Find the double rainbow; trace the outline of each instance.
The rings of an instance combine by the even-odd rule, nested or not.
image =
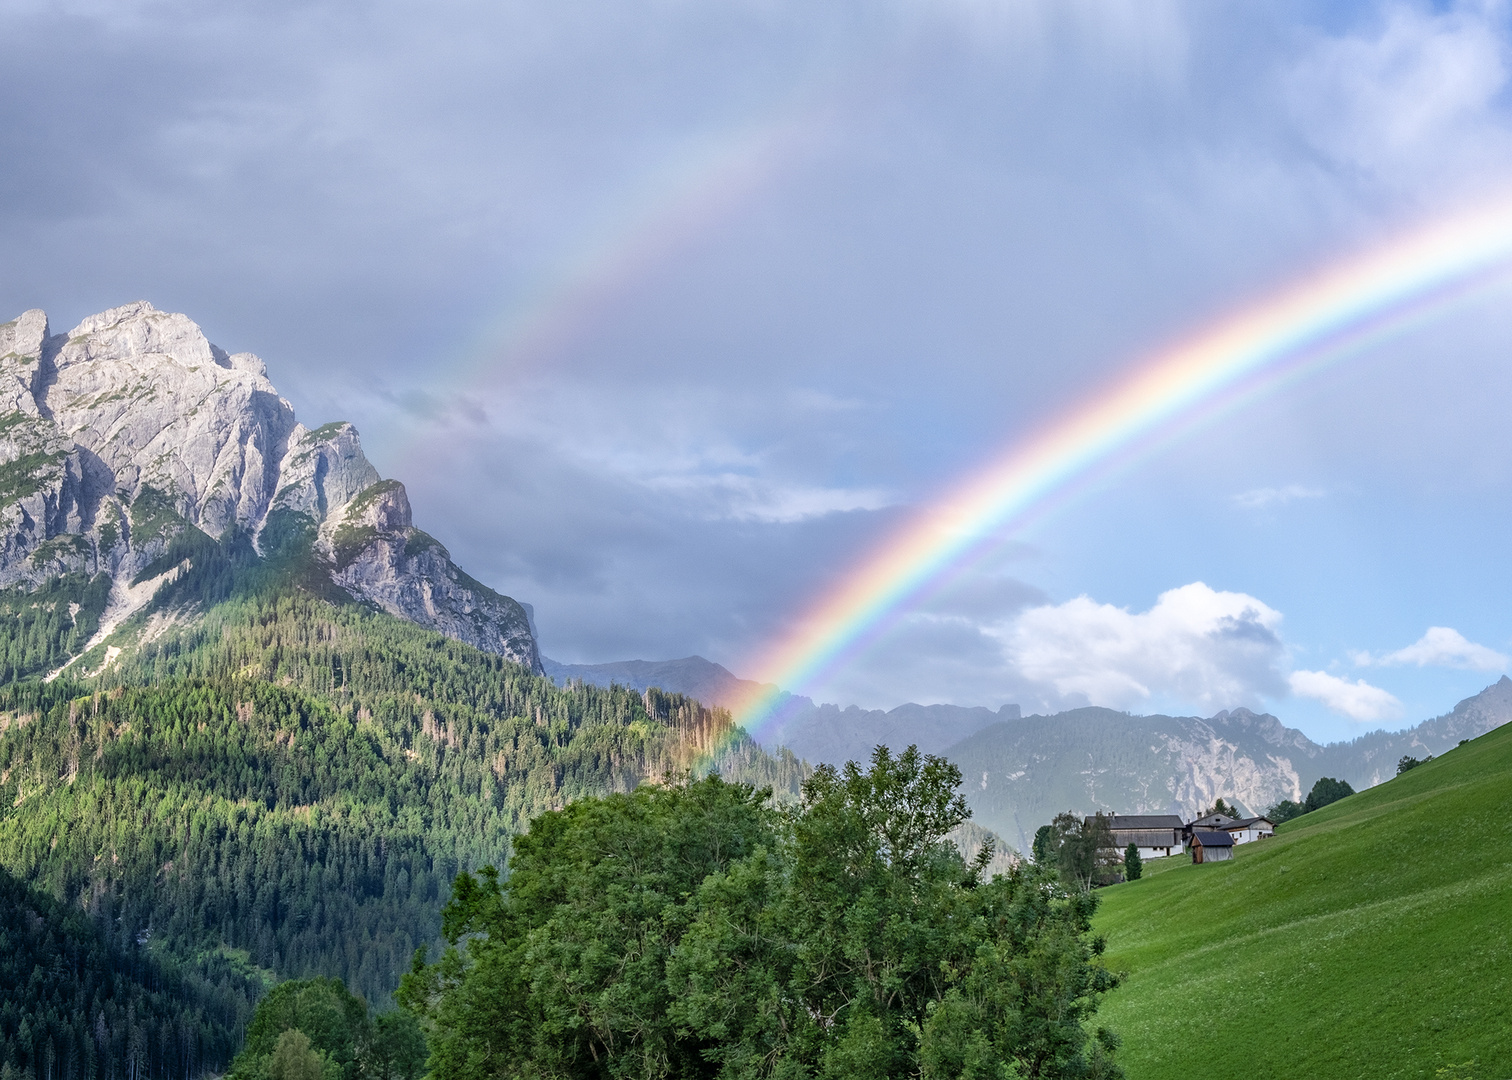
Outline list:
[[[1512,201],[1502,201],[1427,227],[1304,279],[1261,302],[1233,313],[1145,361],[1107,390],[1022,441],[921,512],[878,547],[747,668],[768,686],[735,709],[738,724],[757,737],[782,696],[779,687],[798,693],[819,685],[933,585],[987,552],[1056,495],[1120,454],[1196,417],[1206,409],[1248,399],[1264,385],[1304,371],[1414,319],[1440,311],[1472,289],[1490,281],[1512,261]]]

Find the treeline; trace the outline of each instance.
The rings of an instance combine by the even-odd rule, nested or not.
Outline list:
[[[244,949],[252,965],[287,977],[335,975],[375,1004],[385,1002],[416,948],[439,939],[441,910],[456,874],[507,860],[511,839],[533,815],[587,795],[625,790],[666,773],[713,765],[732,776],[795,793],[806,771],[792,756],[769,758],[741,733],[724,710],[709,710],[681,696],[584,686],[561,689],[505,660],[381,614],[297,594],[236,599],[125,659],[95,684],[21,682],[0,691],[0,865],[86,912],[118,948],[148,939],[167,954],[188,959]]]
[[[229,965],[203,965],[189,972],[162,961],[134,942],[124,948],[107,941],[80,911],[59,903],[0,869],[0,1077],[9,1080],[114,1080],[119,1077],[186,1076],[223,1070],[238,1047],[251,1011],[248,999],[260,989]]]

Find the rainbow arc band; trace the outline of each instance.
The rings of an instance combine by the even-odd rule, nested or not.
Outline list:
[[[1472,291],[1499,280],[1512,261],[1512,199],[1503,199],[1422,228],[1307,277],[1257,303],[1239,309],[1141,362],[1111,386],[1015,444],[889,536],[747,667],[748,677],[798,694],[826,680],[930,588],[997,547],[1073,485],[1167,432],[1184,428],[1210,410],[1238,407],[1273,387],[1445,310]],[[739,726],[758,737],[783,698],[780,690],[754,693],[734,710]]]

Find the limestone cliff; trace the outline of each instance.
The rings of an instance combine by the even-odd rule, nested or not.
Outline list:
[[[0,326],[0,587],[31,587],[66,573],[108,574],[112,580],[113,623],[152,597],[139,580],[170,569],[161,562],[190,529],[217,540],[240,532],[259,550],[304,537],[336,583],[357,599],[541,671],[538,653],[524,608],[460,572],[442,546],[414,527],[402,484],[382,480],[363,454],[356,429],[343,422],[308,431],[269,381],[264,363],[251,353],[229,354],[210,343],[192,320],[139,302],[92,315],[66,334],[51,334],[45,313],[34,309]]]

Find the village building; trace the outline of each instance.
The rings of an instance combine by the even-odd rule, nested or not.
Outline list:
[[[1161,858],[1180,853],[1184,847],[1183,824],[1178,815],[1115,815],[1107,817],[1113,837],[1115,849],[1121,855],[1132,842],[1136,847],[1141,859]]]
[[[1193,830],[1190,845],[1193,864],[1197,864],[1229,860],[1233,854],[1234,838],[1225,830],[1200,830]]]
[[[1225,826],[1224,830],[1232,837],[1235,844],[1240,844],[1275,836],[1275,824],[1267,818],[1261,816],[1236,820]]]
[[[1239,819],[1232,816],[1219,813],[1209,813],[1189,823],[1184,826],[1186,839],[1189,841],[1194,831],[1202,829],[1215,830],[1221,830],[1226,829]]]

